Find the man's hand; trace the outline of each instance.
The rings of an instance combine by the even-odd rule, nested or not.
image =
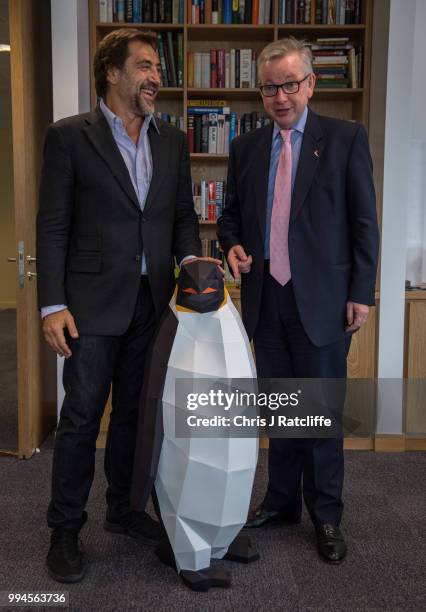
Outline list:
[[[241,245],[235,245],[228,251],[227,258],[230,269],[231,268],[233,275],[235,279],[239,279],[241,273],[248,273],[251,269],[252,259],[251,255],[247,256],[244,249]]]
[[[207,261],[213,263],[215,263],[218,267],[223,276],[225,275],[225,272],[222,266],[222,261],[218,259],[211,257],[206,257],[208,256],[204,257],[195,257],[186,259],[182,264],[183,265],[191,264],[195,261]]]
[[[347,320],[347,325],[344,330],[347,332],[357,331],[367,320],[368,315],[369,311],[369,307],[365,305],[352,302],[348,301],[346,306]]]
[[[65,309],[58,312],[45,316],[43,319],[42,327],[45,338],[48,343],[58,355],[68,358],[73,354],[66,342],[64,334],[64,329],[67,328],[69,333],[72,338],[78,338],[79,334],[73,317],[68,309]]]

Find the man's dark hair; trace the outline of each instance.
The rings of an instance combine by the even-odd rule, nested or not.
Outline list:
[[[132,28],[120,28],[109,33],[102,39],[96,52],[94,59],[94,68],[95,86],[98,97],[105,97],[107,89],[107,74],[110,69],[114,67],[122,70],[125,62],[128,56],[128,46],[130,42],[136,41],[151,46],[157,53],[157,40],[155,32],[142,31]]]

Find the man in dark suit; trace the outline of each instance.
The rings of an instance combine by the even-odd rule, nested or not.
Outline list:
[[[219,238],[235,278],[242,274],[241,301],[243,318],[249,337],[253,338],[259,378],[345,378],[347,356],[352,334],[366,321],[369,305],[373,305],[378,251],[378,234],[371,160],[365,128],[355,123],[319,116],[307,108],[315,85],[311,51],[303,42],[290,38],[271,43],[261,53],[258,60],[259,81],[264,107],[273,120],[272,125],[248,133],[234,140],[231,148],[225,209],[219,223]],[[246,527],[253,528],[282,523],[299,523],[302,507],[302,477],[304,500],[316,531],[320,557],[331,563],[340,563],[346,554],[346,545],[339,527],[343,508],[343,439],[271,439],[269,450],[269,481],[263,504],[250,514]]]
[[[155,542],[161,535],[160,526],[145,513],[131,511],[129,497],[137,424],[137,410],[146,353],[158,320],[171,297],[174,286],[174,257],[178,263],[201,254],[197,219],[193,205],[189,160],[185,134],[153,117],[154,103],[161,81],[155,35],[130,29],[111,32],[101,42],[94,61],[96,88],[100,101],[95,111],[62,120],[50,126],[46,138],[38,220],[38,296],[46,339],[56,352],[66,358],[63,376],[65,395],[56,436],[53,464],[52,496],[47,515],[49,527],[53,529],[47,564],[50,576],[62,582],[75,582],[83,578],[84,570],[77,536],[87,518],[85,507],[94,475],[96,442],[102,416],[112,382],[112,410],[105,452],[105,471],[108,483],[105,530],[125,534],[142,541]]]

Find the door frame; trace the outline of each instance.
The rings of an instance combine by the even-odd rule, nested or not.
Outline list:
[[[37,308],[37,297],[35,277],[30,277],[28,273],[36,274],[36,262],[28,259],[35,256],[36,234],[36,218],[38,207],[38,193],[44,136],[46,128],[52,120],[51,36],[50,0],[9,0],[9,19],[11,54],[11,79],[15,223],[16,246],[20,241],[24,242],[23,264],[24,276],[23,286],[19,286],[17,262],[17,379],[18,405],[18,454],[20,458],[30,458],[56,424],[56,359],[54,353],[48,349],[41,332],[40,315]]]

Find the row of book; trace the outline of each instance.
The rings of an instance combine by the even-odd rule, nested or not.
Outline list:
[[[191,0],[188,22],[192,24],[248,24],[261,25],[270,24],[272,12],[271,13],[272,0]]]
[[[121,22],[136,23],[172,23],[174,24],[183,23],[184,19],[184,0],[99,0],[99,21],[105,23]]]
[[[231,112],[229,107],[195,107],[188,108],[187,121],[187,129],[188,147],[190,153],[223,154],[228,154],[230,144],[235,137],[261,127],[268,125],[271,121],[269,117],[258,116],[257,111],[242,114],[239,118],[236,112]]]
[[[360,24],[360,0],[278,0],[278,24],[318,24],[337,25]]]
[[[257,55],[255,51],[251,49],[233,49],[229,50],[221,49],[213,49],[208,52],[188,52],[187,58],[188,80],[188,87],[201,88],[252,88],[256,87],[256,65]]]
[[[248,24],[265,25],[271,23],[272,11],[272,0],[188,0],[188,24]],[[278,0],[278,24],[319,24],[336,25],[359,24],[361,17],[361,0]],[[99,21],[105,23],[121,22],[134,23],[165,23],[182,24],[184,20],[184,0],[99,0]]]
[[[231,285],[236,286],[240,286],[240,280],[236,281],[232,275],[223,252],[220,247],[219,241],[210,239],[201,239],[202,247],[202,257],[213,257],[222,261],[222,266],[225,271],[224,281],[227,286]]]
[[[185,130],[184,120],[183,116],[170,115],[169,113],[161,112],[160,111],[155,113],[155,117],[162,120],[163,121],[170,124],[179,129],[183,131]]]
[[[313,55],[313,67],[316,78],[316,87],[320,89],[323,88],[356,88],[361,87],[362,63],[362,46],[356,49],[347,37],[330,37],[328,38],[319,38],[314,42],[310,43],[311,50]]]
[[[221,180],[202,180],[199,182],[192,182],[192,190],[195,210],[199,219],[202,220],[206,220],[214,222],[221,216],[224,204],[225,194],[225,181]]]
[[[157,36],[158,52],[160,60],[162,72],[162,83],[164,87],[183,87],[183,32],[157,32]]]

